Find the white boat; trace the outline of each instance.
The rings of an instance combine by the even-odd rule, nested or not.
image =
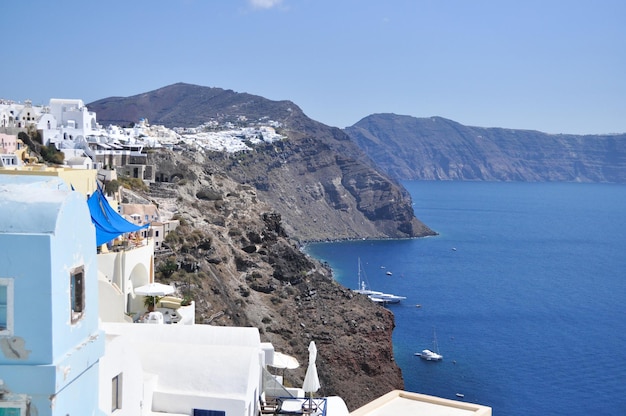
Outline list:
[[[443,357],[442,355],[432,351],[428,349],[425,349],[420,352],[414,354],[418,356],[423,359],[427,361],[440,361],[444,358]]]
[[[414,354],[427,361],[441,361],[444,357],[439,353],[435,330],[433,328],[433,350],[425,349],[420,352]]]
[[[362,272],[360,258],[358,260],[358,289],[353,291],[360,294],[367,295],[369,299],[377,303],[386,304],[396,304],[405,299],[407,297],[395,295],[369,289],[366,283],[366,278],[361,276]]]
[[[401,302],[401,301],[406,299],[406,297],[402,296],[394,295],[392,294],[382,293],[378,295],[374,295],[377,299],[383,303],[388,304],[396,304]]]

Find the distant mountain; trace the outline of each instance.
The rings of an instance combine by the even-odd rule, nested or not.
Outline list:
[[[456,180],[605,182],[626,183],[626,134],[612,135],[588,135],[548,134],[536,131],[495,128],[470,127],[439,117],[421,118],[392,114],[375,114],[364,118],[354,125],[344,130],[358,146],[386,172],[392,177],[402,180]]]
[[[150,123],[174,127],[195,127],[212,120],[237,123],[244,119],[254,121],[266,118],[281,123],[280,133],[288,138],[280,142],[257,146],[251,154],[226,155],[220,152],[206,155],[216,167],[211,169],[223,172],[236,181],[254,186],[258,191],[259,197],[280,213],[289,235],[302,241],[368,238],[402,238],[429,235],[434,233],[415,217],[410,196],[404,188],[381,171],[343,131],[312,120],[305,115],[298,106],[289,101],[272,101],[262,97],[215,88],[179,83],[153,91],[125,98],[119,97],[102,99],[87,105],[90,110],[95,111],[100,124],[126,125],[146,117]]]
[[[287,119],[292,109],[299,113],[302,111],[293,103],[289,101],[272,101],[262,97],[220,88],[206,87],[183,83],[178,83],[152,91],[129,97],[111,97],[98,100],[87,105],[89,109],[96,112],[99,123],[105,126],[111,124],[125,126],[143,119],[148,119],[149,123],[162,125],[169,127],[196,127],[212,119],[223,120],[242,115],[254,120],[271,115],[277,119]]]

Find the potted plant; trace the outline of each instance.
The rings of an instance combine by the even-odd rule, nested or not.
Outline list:
[[[192,299],[190,295],[185,295],[183,298],[182,303],[181,301],[181,306],[187,306],[191,305],[192,301]]]
[[[144,301],[144,306],[147,308],[148,312],[153,312],[155,309],[156,305],[160,300],[163,297],[157,296],[145,296]]]

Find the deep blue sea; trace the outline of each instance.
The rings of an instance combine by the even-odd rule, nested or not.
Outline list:
[[[416,215],[440,236],[418,239],[308,244],[306,252],[330,264],[338,281],[350,288],[356,288],[358,257],[372,289],[408,296],[402,304],[386,306],[395,314],[396,324],[393,339],[395,357],[403,373],[406,390],[458,400],[455,393],[463,393],[465,401],[492,406],[494,416],[561,415],[626,415],[626,186],[609,184],[442,182],[404,182],[412,196]],[[413,354],[431,346],[435,330],[442,362],[425,362]]]

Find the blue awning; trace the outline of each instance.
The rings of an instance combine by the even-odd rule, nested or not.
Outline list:
[[[99,185],[97,191],[90,196],[87,201],[89,208],[92,222],[95,226],[96,230],[96,242],[97,246],[104,244],[116,238],[121,235],[141,230],[149,227],[149,223],[141,226],[129,222],[125,219],[110,206],[100,186]]]

